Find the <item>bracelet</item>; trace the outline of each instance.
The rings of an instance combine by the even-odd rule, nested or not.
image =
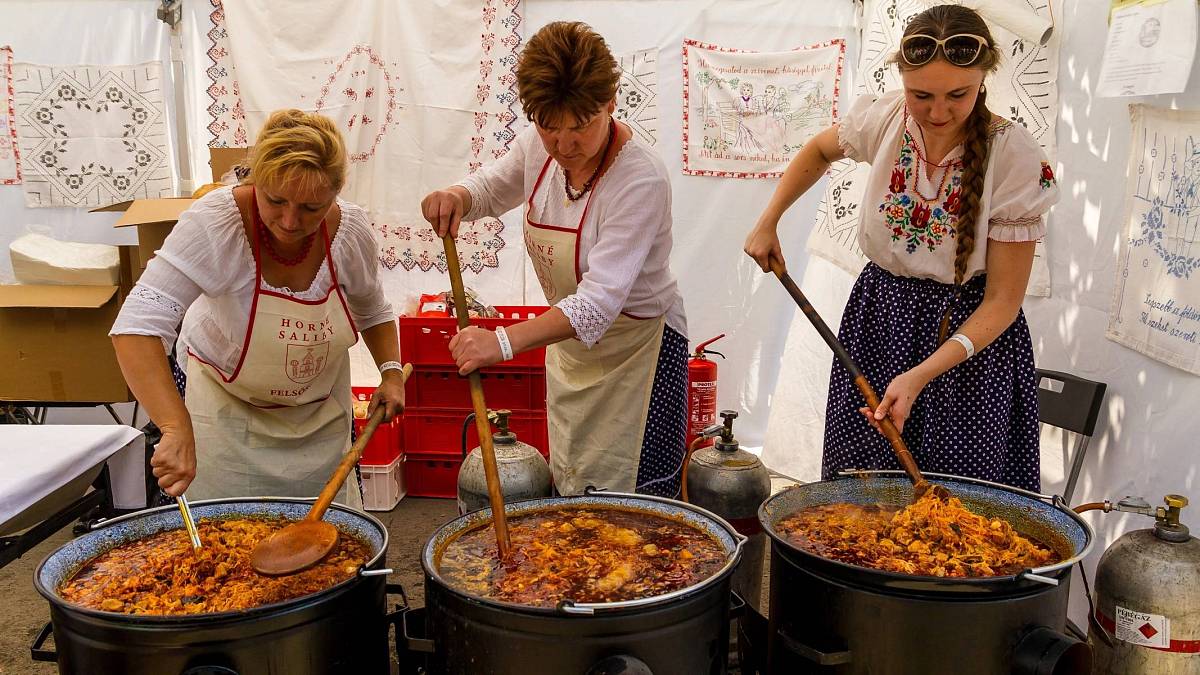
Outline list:
[[[499,343],[502,354],[502,361],[508,361],[514,359],[514,353],[508,336],[503,326],[497,326],[495,330],[495,334]]]
[[[400,362],[396,361],[388,361],[379,365],[378,369],[381,374],[389,370],[403,370],[403,366]]]
[[[968,359],[974,356],[975,352],[975,348],[973,342],[964,334],[960,333],[956,333],[949,338],[952,341],[958,342],[966,351],[966,358]]]

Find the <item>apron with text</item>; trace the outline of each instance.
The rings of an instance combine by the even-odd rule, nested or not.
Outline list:
[[[599,341],[589,349],[574,337],[546,347],[547,395],[551,469],[557,491],[564,495],[580,494],[589,485],[627,492],[634,492],[651,394],[666,317],[639,319],[621,313]],[[527,202],[524,221],[525,244],[548,303],[552,305],[575,292],[581,276],[578,271],[579,239],[595,185],[591,191],[578,224],[574,228],[535,222],[529,217],[534,198],[551,164],[548,157]]]
[[[305,301],[263,289],[257,236],[255,236],[255,290],[240,360],[230,376],[190,351],[185,402],[192,420],[196,442],[197,474],[186,493],[193,499],[228,497],[275,496],[316,498],[349,447],[352,413],[348,349],[357,342],[358,336],[337,279],[326,226],[322,222],[322,237],[333,286],[323,299]],[[334,500],[356,509],[362,509],[361,493],[352,475]],[[255,228],[263,227],[255,208]]]

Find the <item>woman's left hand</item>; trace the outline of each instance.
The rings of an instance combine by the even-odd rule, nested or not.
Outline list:
[[[497,337],[492,331],[473,326],[469,326],[459,331],[451,340],[449,346],[452,355],[459,369],[459,375],[466,375],[474,371],[500,362],[503,357]]]
[[[373,414],[377,406],[385,405],[383,422],[389,421],[404,410],[405,401],[404,378],[400,370],[390,369],[382,372],[382,382],[373,394],[368,410],[368,418]]]
[[[867,407],[861,407],[860,411],[874,428],[882,433],[879,421],[889,416],[897,429],[902,433],[905,422],[911,413],[912,407],[916,399],[928,382],[923,376],[913,370],[908,370],[898,376],[889,384],[879,405],[874,411]]]

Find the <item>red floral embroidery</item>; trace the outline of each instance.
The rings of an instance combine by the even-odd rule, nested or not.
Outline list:
[[[892,193],[899,194],[905,190],[905,174],[899,167],[895,167],[893,170],[890,183],[890,190]]]
[[[1040,187],[1045,190],[1055,184],[1056,180],[1052,169],[1047,161],[1041,161],[1041,173],[1039,181]]]
[[[918,201],[914,206],[912,213],[912,225],[919,229],[924,228],[929,221],[931,210],[926,204]]]
[[[961,206],[961,191],[958,189],[954,189],[947,197],[943,204],[943,209],[950,214],[957,215]]]

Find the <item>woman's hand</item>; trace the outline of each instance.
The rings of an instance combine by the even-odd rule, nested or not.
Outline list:
[[[744,245],[744,252],[752,258],[764,272],[771,272],[770,259],[774,258],[784,265],[784,260],[777,230],[778,218],[774,218],[764,212],[760,217],[758,222],[748,235]]]
[[[886,417],[890,417],[897,430],[902,432],[906,420],[910,416],[913,404],[920,393],[928,383],[924,376],[914,370],[908,370],[895,378],[888,386],[879,406],[873,411],[864,406],[860,411],[874,428],[882,433],[880,422]]]
[[[492,331],[473,326],[469,326],[460,331],[449,343],[450,351],[459,369],[459,375],[466,375],[474,371],[500,362],[503,357],[497,337]]]
[[[445,237],[448,232],[452,237],[456,237],[461,219],[465,212],[464,198],[453,188],[431,192],[421,202],[422,215],[430,224],[439,237]]]
[[[169,427],[162,429],[162,438],[155,447],[151,460],[152,473],[158,480],[159,487],[170,496],[175,497],[183,494],[196,475],[196,458],[194,437],[190,429],[182,430]]]
[[[405,399],[404,378],[401,370],[391,369],[382,372],[382,382],[373,394],[368,408],[367,415],[369,419],[379,405],[385,405],[382,422],[388,422],[395,416],[403,412],[405,405]]]

